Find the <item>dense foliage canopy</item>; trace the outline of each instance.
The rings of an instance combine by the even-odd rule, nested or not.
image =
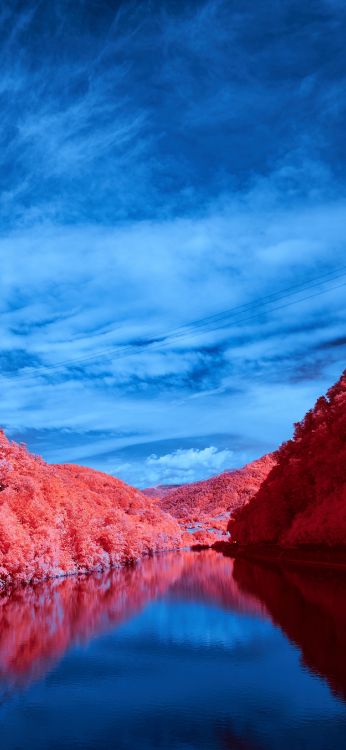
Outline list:
[[[48,465],[40,458],[29,453],[25,447],[10,441],[0,432],[0,585],[21,581],[25,582],[95,569],[101,569],[133,561],[146,554],[179,546],[181,538],[180,530],[175,520],[161,510],[156,503],[147,498],[140,492],[115,478],[94,470],[72,465]]]
[[[320,397],[301,422],[295,425],[294,438],[283,444],[276,453],[277,464],[272,470],[249,505],[236,513],[229,526],[233,540],[243,544],[272,543],[285,546],[306,545],[316,545],[337,546],[346,544],[346,370],[338,381],[325,396]]]

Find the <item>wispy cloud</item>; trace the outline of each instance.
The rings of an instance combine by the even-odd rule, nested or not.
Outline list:
[[[289,189],[307,191],[309,180],[290,171],[292,156],[298,164],[321,161],[337,176],[343,163],[343,94],[345,82],[343,43],[344,8],[319,0],[309,12],[294,0],[287,6],[273,2],[260,5],[247,2],[238,7],[221,0],[209,0],[191,5],[167,3],[154,11],[150,3],[124,3],[116,7],[105,0],[95,3],[49,2],[4,2],[0,18],[2,119],[1,150],[3,165],[2,205],[9,224],[51,220],[63,222],[123,220],[189,212],[208,205],[211,196],[249,187],[255,175],[267,176],[286,160],[285,182]],[[309,189],[318,190],[317,174]]]

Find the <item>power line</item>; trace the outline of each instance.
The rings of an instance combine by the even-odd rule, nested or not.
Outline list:
[[[309,282],[304,282],[248,303],[228,309],[212,315],[201,318],[176,328],[167,334],[163,334],[147,340],[130,344],[111,346],[80,357],[66,360],[54,364],[32,367],[17,375],[22,380],[28,379],[36,375],[91,361],[110,354],[114,354],[116,358],[123,358],[147,349],[154,350],[188,337],[196,333],[200,335],[206,332],[236,325],[241,325],[258,319],[259,312],[274,312],[303,302],[326,293],[345,286],[346,282],[330,287],[318,290],[307,296],[292,300],[276,306],[272,307],[273,304],[305,292],[325,284],[338,280],[346,275],[346,265],[322,274]]]
[[[32,372],[26,372],[19,375],[22,379],[37,374],[70,366],[84,363],[112,353],[125,357],[137,353],[145,348],[156,349],[160,346],[169,343],[173,343],[177,339],[185,338],[191,335],[194,331],[194,326],[188,323],[188,326],[178,328],[167,334],[144,342],[119,346],[112,346],[84,356],[72,359],[65,360],[51,365],[45,365],[35,368],[31,368]],[[264,308],[267,303],[267,298],[263,298],[255,303],[249,303],[238,308],[233,308],[234,316],[230,323],[244,324],[258,318],[258,314],[252,314],[246,317],[242,317],[243,313],[248,309],[255,310],[253,309]],[[342,284],[324,289],[306,297],[269,309],[269,313],[286,307],[291,306],[341,287],[346,284]],[[307,285],[302,289],[281,296],[282,299],[315,286],[321,282],[315,280],[312,285]],[[202,323],[209,322],[209,318],[204,318],[195,323]],[[274,300],[279,300],[278,295],[269,295]],[[218,319],[224,318],[225,313],[217,314]],[[241,314],[241,317],[235,313],[238,309]],[[210,316],[214,320],[217,316]],[[339,277],[334,278],[328,281],[335,280]],[[227,311],[228,318],[230,311]]]
[[[199,327],[210,322],[224,319],[235,313],[243,311],[252,310],[256,307],[268,302],[279,300],[287,296],[291,296],[329,281],[333,281],[346,275],[346,266],[341,266],[338,268],[320,275],[311,281],[306,281],[279,291],[270,295],[267,295],[256,302],[245,303],[244,305],[233,307],[212,315],[192,321],[186,326],[180,326],[181,329],[192,327]]]
[[[294,296],[324,283],[330,282],[344,277],[346,273],[343,273],[321,282],[321,281],[306,285],[300,289],[286,294],[274,294],[262,299],[256,303],[249,303],[240,307],[238,313],[236,308],[231,309],[198,321],[193,325],[189,324],[176,333],[171,334],[174,339],[180,337],[185,337],[196,331],[211,330],[220,329],[230,324],[239,323],[243,323],[257,318],[257,313],[253,316],[253,310],[265,310],[267,306],[288,297]],[[309,298],[323,294],[333,289],[339,288],[339,285],[332,287],[328,287],[319,291],[312,295],[295,300],[281,307],[294,305],[304,301]],[[267,311],[271,312],[282,308],[280,307],[269,307]],[[242,317],[247,315],[249,311],[250,317]],[[216,321],[221,325],[215,326]]]

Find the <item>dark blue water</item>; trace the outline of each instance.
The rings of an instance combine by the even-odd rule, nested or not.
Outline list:
[[[178,553],[147,560],[137,567],[104,575],[67,580],[42,585],[0,598],[0,729],[2,750],[113,750],[195,750],[225,749],[244,750],[276,749],[337,750],[346,747],[346,626],[345,581],[343,574],[290,569],[229,559],[214,551]]]

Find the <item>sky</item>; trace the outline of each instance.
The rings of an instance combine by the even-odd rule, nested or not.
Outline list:
[[[345,111],[346,107],[346,5],[340,0],[224,0],[124,3],[109,0],[3,0],[0,11],[0,162],[0,422],[9,437],[23,442],[50,462],[78,463],[111,473],[138,487],[194,481],[245,463],[271,450],[292,435],[292,426],[340,375],[345,365],[346,195]]]

